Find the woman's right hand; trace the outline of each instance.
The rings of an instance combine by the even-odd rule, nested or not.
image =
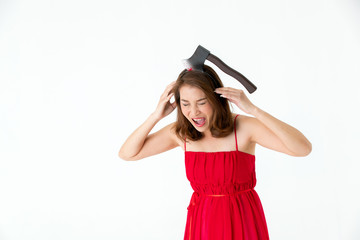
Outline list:
[[[159,120],[165,117],[171,113],[176,107],[176,102],[170,103],[170,100],[174,93],[171,93],[171,91],[176,82],[177,81],[173,81],[172,83],[168,85],[163,93],[160,97],[160,99],[154,114]]]

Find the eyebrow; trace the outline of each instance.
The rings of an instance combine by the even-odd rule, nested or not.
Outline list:
[[[198,99],[197,102],[200,101],[208,99],[206,97],[204,98]],[[181,100],[181,101],[188,102],[190,102],[188,100],[182,99]]]

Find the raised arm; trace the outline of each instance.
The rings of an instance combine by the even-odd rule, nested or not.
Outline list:
[[[264,147],[277,151],[285,153],[292,156],[307,156],[312,150],[312,145],[308,139],[297,129],[281,121],[252,104],[243,91],[241,90],[226,87],[217,89],[216,92],[235,104],[246,113],[253,115],[255,118],[249,117],[247,122],[249,130],[251,128],[251,141],[259,144]]]
[[[170,114],[176,107],[176,103],[170,103],[170,99],[174,95],[170,92],[175,82],[173,82],[169,85],[168,85],[164,92],[161,96],[157,107],[154,113],[151,114],[142,125],[141,125],[129,136],[119,151],[118,156],[123,159],[128,161],[132,161],[137,160],[157,154],[171,149],[177,146],[178,144],[176,140],[175,134],[172,133],[172,129],[173,124],[170,124],[158,131],[149,135],[153,127],[163,118]]]

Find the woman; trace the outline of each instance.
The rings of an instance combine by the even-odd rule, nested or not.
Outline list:
[[[185,160],[186,174],[194,191],[189,204],[184,240],[238,240],[269,239],[266,221],[261,202],[254,188],[256,183],[255,168],[255,144],[293,156],[306,156],[312,151],[312,145],[303,134],[291,126],[275,118],[250,102],[242,90],[225,87],[216,73],[211,67],[204,65],[204,72],[187,70],[182,71],[176,81],[167,86],[159,101],[157,108],[140,127],[135,130],[124,143],[119,152],[119,157],[125,160],[133,161],[161,153],[179,146],[185,150]],[[171,113],[177,107],[177,121],[166,126],[157,132],[149,134],[156,123]],[[231,113],[229,105],[229,101],[233,103],[244,112],[254,117]],[[171,96],[175,97],[175,103],[170,103]]]

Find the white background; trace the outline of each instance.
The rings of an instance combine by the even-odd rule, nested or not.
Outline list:
[[[359,151],[360,117],[358,113],[360,72],[360,2],[355,0],[257,1],[117,1],[113,0],[101,1],[70,0],[56,1],[8,1],[0,0],[0,240],[115,239],[183,239],[187,209],[193,189],[186,178],[183,152],[180,148],[135,162],[122,161],[117,155],[122,143],[155,109],[159,97],[166,87],[184,68],[180,59],[189,58],[200,44],[251,80],[259,88],[255,93],[247,95],[256,106],[300,130],[313,144],[313,152],[307,157],[293,157],[258,146],[256,152],[257,190],[263,205],[271,239],[281,240],[294,239],[360,239]],[[244,89],[237,81],[214,67],[226,86]],[[155,125],[155,131],[175,120],[175,112]],[[244,114],[234,105],[234,112]]]

